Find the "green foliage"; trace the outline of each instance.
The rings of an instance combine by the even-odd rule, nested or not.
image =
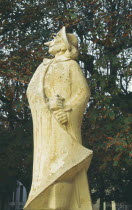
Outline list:
[[[32,148],[32,138],[31,117],[26,97],[26,88],[33,73],[44,57],[49,57],[47,50],[43,43],[52,38],[55,33],[65,24],[68,32],[73,32],[77,35],[80,42],[80,54],[79,59],[82,66],[85,76],[88,80],[91,90],[91,96],[88,108],[85,113],[82,132],[85,146],[94,150],[94,156],[89,173],[93,202],[100,197],[102,201],[106,200],[125,201],[130,202],[125,192],[130,192],[128,189],[132,182],[130,176],[132,169],[131,161],[132,155],[131,128],[131,107],[132,105],[130,88],[131,86],[131,59],[130,57],[132,45],[130,39],[131,30],[130,27],[131,20],[130,7],[131,0],[104,1],[100,0],[60,0],[56,1],[52,0],[29,0],[25,1],[8,0],[10,1],[2,0],[1,3],[2,10],[1,23],[1,43],[2,49],[0,53],[1,61],[1,67],[0,71],[1,75],[0,81],[1,85],[1,115],[0,119],[1,125],[1,138],[0,142],[1,146],[0,154],[2,158],[0,161],[0,167],[2,167],[19,180],[23,182],[28,190],[31,182]]]

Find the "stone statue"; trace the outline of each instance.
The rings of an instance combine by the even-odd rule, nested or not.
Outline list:
[[[67,210],[92,210],[92,207],[86,173],[90,164],[92,156],[92,151],[87,149],[81,145],[81,124],[84,111],[90,95],[90,91],[86,81],[80,68],[76,61],[78,57],[78,42],[76,36],[66,32],[65,27],[63,27],[52,41],[45,43],[45,45],[49,46],[49,53],[55,56],[53,59],[44,59],[35,72],[29,84],[27,91],[27,95],[32,114],[33,121],[34,143],[33,172],[32,184],[29,196],[24,209],[37,210],[60,210],[58,209]]]

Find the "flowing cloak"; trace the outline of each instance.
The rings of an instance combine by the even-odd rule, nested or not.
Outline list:
[[[47,209],[49,192],[48,191],[49,187],[55,183],[61,181],[68,181],[72,180],[77,183],[78,188],[78,192],[73,195],[74,204],[71,204],[71,209],[73,210],[72,205],[77,207],[74,209],[77,210],[79,205],[81,206],[81,210],[91,209],[91,202],[89,192],[87,181],[86,172],[89,166],[92,155],[92,151],[86,148],[81,145],[81,124],[84,111],[90,95],[90,91],[82,72],[77,62],[66,58],[61,59],[44,59],[44,60],[37,69],[30,82],[27,91],[27,95],[31,110],[33,122],[34,142],[33,171],[32,184],[28,199],[24,208],[25,209],[39,209],[39,203],[43,202],[43,209]],[[49,110],[46,100],[51,97],[56,97],[54,96],[59,95],[65,99],[64,104],[64,109],[68,116],[68,123],[66,126],[62,126],[56,119],[54,113]],[[77,204],[76,199],[76,194],[78,194],[80,204]]]

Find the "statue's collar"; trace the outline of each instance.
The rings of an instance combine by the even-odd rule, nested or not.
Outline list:
[[[46,65],[47,65],[53,62],[54,63],[56,63],[64,61],[70,60],[70,58],[66,58],[65,56],[59,56],[59,57],[51,59],[44,58],[43,60],[43,64]]]
[[[44,66],[45,65],[50,64],[53,60],[54,59],[50,59],[44,58],[43,61]]]

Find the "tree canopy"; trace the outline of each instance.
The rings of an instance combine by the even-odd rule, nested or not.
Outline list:
[[[23,183],[29,190],[31,181],[32,155],[32,129],[31,116],[26,96],[26,89],[32,75],[37,67],[42,61],[44,57],[49,57],[46,46],[45,48],[43,43],[52,38],[56,32],[60,30],[64,24],[67,28],[67,32],[72,32],[78,37],[80,50],[79,61],[85,76],[88,81],[91,91],[91,96],[89,104],[84,115],[82,130],[83,140],[83,144],[94,151],[94,157],[89,172],[92,197],[94,203],[99,197],[101,200],[100,210],[103,201],[110,201],[110,200],[131,202],[129,196],[125,196],[130,193],[130,185],[132,185],[132,180],[130,175],[132,171],[132,150],[131,115],[132,97],[131,88],[131,48],[132,48],[130,23],[131,25],[130,0],[57,0],[1,0],[1,44],[2,48],[0,52],[1,61],[0,78],[1,87],[0,92],[1,110],[0,125],[1,129],[0,166],[3,170],[7,170]]]

